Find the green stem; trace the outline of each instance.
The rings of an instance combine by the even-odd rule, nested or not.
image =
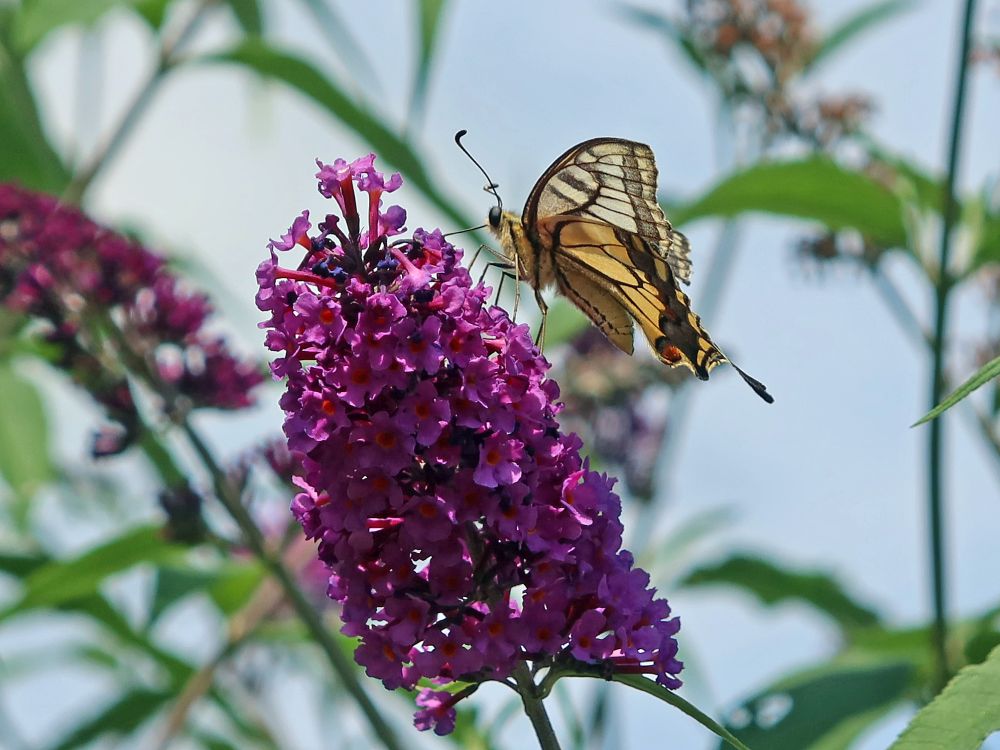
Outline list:
[[[948,270],[950,257],[952,229],[956,219],[957,207],[955,194],[971,39],[971,29],[976,0],[965,0],[949,141],[948,158],[937,280],[935,287],[935,305],[930,392],[930,407],[936,406],[945,394],[944,363],[946,342],[948,304],[952,281]],[[944,419],[932,420],[929,428],[928,451],[928,508],[931,562],[931,583],[933,606],[932,648],[934,656],[934,677],[936,692],[946,685],[949,673],[946,644],[947,640],[944,535]]]
[[[193,427],[186,420],[181,427],[212,477],[217,496],[240,528],[254,554],[277,580],[296,612],[324,653],[343,686],[362,710],[373,730],[388,750],[399,750],[401,746],[393,731],[365,692],[358,678],[356,670],[324,624],[314,605],[309,601],[286,566],[267,547],[264,537],[242,502],[238,492],[229,479],[216,463],[213,454]]]
[[[79,205],[90,184],[120,150],[132,130],[167,75],[177,64],[176,52],[195,32],[203,20],[207,11],[218,0],[202,0],[189,19],[176,34],[163,39],[154,66],[147,79],[141,86],[119,122],[88,162],[77,171],[63,195],[63,201]]]
[[[522,662],[516,669],[513,675],[525,711],[535,731],[541,750],[560,750],[560,746],[545,708],[539,691],[526,665]]]

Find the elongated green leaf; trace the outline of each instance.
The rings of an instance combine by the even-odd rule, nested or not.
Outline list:
[[[153,527],[141,527],[130,531],[71,560],[52,561],[30,574],[25,581],[25,590],[21,600],[0,614],[0,619],[31,608],[55,606],[94,593],[107,577],[126,570],[139,563],[146,562],[159,563],[178,558],[186,553],[186,548],[168,543],[162,537],[159,530]]]
[[[911,0],[882,0],[855,12],[841,22],[823,38],[815,53],[806,65],[806,70],[812,70],[821,62],[825,61],[833,54],[864,32],[871,30],[874,26],[916,6]]]
[[[858,723],[863,721],[869,724],[888,711],[904,698],[914,671],[911,663],[895,662],[877,665],[853,666],[830,666],[784,679],[744,703],[730,714],[726,726],[738,737],[749,745],[770,750],[803,750],[827,743],[832,735],[843,736],[844,732],[858,730]]]
[[[15,15],[11,37],[13,44],[19,53],[23,55],[30,51],[50,33],[56,29],[68,25],[93,23],[114,7],[127,4],[127,0],[52,0],[24,0]]]
[[[14,56],[0,44],[0,142],[3,146],[3,157],[0,161],[0,181],[16,182],[27,187],[57,193],[68,184],[69,174],[46,138],[31,89],[26,76],[22,60]]]
[[[247,34],[258,36],[263,33],[263,15],[258,0],[225,0],[227,5],[229,6],[240,25]]]
[[[446,0],[419,0],[416,4],[419,21],[417,25],[418,35],[418,55],[411,95],[408,121],[405,129],[410,132],[423,114],[429,78],[441,22],[446,5]]]
[[[426,171],[420,158],[408,144],[365,107],[353,101],[330,79],[305,59],[277,49],[260,40],[249,39],[227,52],[203,59],[204,62],[229,63],[239,64],[264,76],[284,83],[308,97],[369,143],[377,154],[406,177],[409,184],[417,188],[448,217],[461,226],[469,226],[469,222],[453,204],[444,197]]]
[[[746,212],[760,212],[817,221],[834,230],[853,228],[880,243],[892,247],[904,247],[908,244],[901,200],[880,184],[860,172],[850,171],[823,157],[813,157],[806,160],[764,163],[726,177],[704,195],[689,203],[671,208],[668,215],[675,224],[684,224],[701,218],[734,216]]]
[[[992,651],[985,662],[962,669],[936,698],[918,713],[890,750],[927,750],[931,748],[946,748],[950,750],[977,750],[991,733],[1000,731],[1000,646]]]
[[[688,587],[723,584],[738,587],[754,595],[767,605],[793,600],[805,602],[827,615],[846,628],[868,627],[878,623],[878,615],[874,610],[857,602],[845,592],[838,582],[826,574],[790,570],[762,558],[745,555],[735,555],[720,563],[696,569],[681,582]]]
[[[76,728],[56,745],[52,746],[51,750],[75,750],[96,739],[108,735],[116,737],[129,733],[140,726],[173,697],[171,693],[136,689],[124,695]]]
[[[173,0],[131,0],[135,10],[149,25],[154,30],[160,29],[166,17],[167,11]]]
[[[256,563],[248,563],[240,565],[235,564],[226,566],[214,579],[208,589],[209,595],[224,615],[229,616],[245,605],[264,579],[265,572],[262,566]]]
[[[935,407],[911,426],[918,426],[936,418],[978,389],[985,384],[1000,375],[1000,357],[997,357],[986,364]]]
[[[40,396],[34,384],[21,376],[12,368],[10,361],[0,361],[0,457],[0,474],[24,506],[38,489],[55,478],[56,473],[49,453],[47,420]]]
[[[676,708],[708,729],[727,743],[738,750],[749,750],[748,746],[737,736],[721,725],[705,713],[676,693],[641,675],[613,675],[611,680],[631,687],[651,695]],[[761,748],[770,747],[762,744]]]
[[[1000,215],[990,214],[985,217],[974,260],[974,267],[979,267],[988,263],[1000,263]]]
[[[0,555],[0,571],[21,578],[25,577],[46,563],[48,558],[38,555],[21,555],[4,553]]]

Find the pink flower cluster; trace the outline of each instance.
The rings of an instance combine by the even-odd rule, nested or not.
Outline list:
[[[667,687],[679,687],[676,633],[680,624],[621,545],[620,503],[607,476],[588,470],[577,436],[560,432],[557,384],[545,377],[549,365],[533,346],[527,326],[515,326],[503,310],[487,304],[488,288],[473,285],[456,249],[438,232],[416,231],[410,239],[389,241],[401,232],[406,214],[396,206],[381,212],[381,195],[400,186],[398,175],[386,181],[368,158],[319,166],[320,193],[337,201],[345,219],[346,233],[335,216],[326,216],[314,234],[304,212],[258,268],[258,305],[266,314],[267,347],[278,354],[271,371],[288,384],[281,401],[289,447],[303,465],[292,509],[331,571],[328,595],[342,604],[343,633],[361,638],[355,659],[388,688],[413,688],[421,678],[437,682],[507,680],[519,663],[547,666],[583,662],[616,671],[650,674]],[[417,726],[446,734],[453,727],[455,695],[426,689],[418,701]],[[276,251],[303,249],[306,258],[294,268],[279,267]],[[366,231],[362,231],[354,184],[370,196]]]
[[[156,392],[184,399],[186,406],[238,409],[252,404],[250,391],[264,379],[254,363],[235,357],[221,337],[205,329],[212,310],[207,297],[187,291],[167,268],[164,259],[130,239],[98,225],[73,206],[62,204],[55,197],[0,183],[0,305],[43,323],[42,334],[56,353],[56,364],[70,373],[106,408],[109,417],[124,431],[107,431],[97,436],[93,452],[103,455],[125,449],[137,415],[124,369],[113,372],[104,365],[111,331],[116,329],[120,360],[129,363],[130,374],[145,379]]]

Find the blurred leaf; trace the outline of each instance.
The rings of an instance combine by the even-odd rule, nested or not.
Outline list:
[[[738,737],[751,746],[771,750],[802,750],[818,746],[835,747],[829,743],[831,736],[843,736],[845,722],[851,722],[850,731],[859,731],[857,724],[863,721],[871,724],[904,697],[914,668],[909,663],[888,663],[879,665],[853,666],[832,665],[783,679],[750,699],[730,713],[726,725]]]
[[[86,720],[56,745],[52,746],[52,750],[75,750],[96,739],[109,734],[114,737],[130,733],[140,726],[173,697],[172,693],[136,689],[127,693],[97,714]]]
[[[31,608],[53,606],[96,592],[105,579],[143,562],[156,563],[169,561],[187,553],[187,548],[168,543],[161,537],[159,529],[154,527],[141,527],[127,531],[123,535],[90,550],[75,558],[50,562],[30,574],[25,581],[25,590],[20,601],[1,613],[0,619]]]
[[[815,53],[805,66],[805,71],[810,71],[816,67],[818,63],[824,61],[832,54],[838,51],[846,44],[852,41],[862,33],[906,10],[913,8],[915,4],[909,0],[883,0],[855,12],[840,23],[822,39]]]
[[[26,187],[54,193],[60,193],[69,183],[69,174],[58,156],[46,139],[35,101],[21,61],[11,55],[7,49],[0,45],[0,141],[3,145],[3,157],[0,161],[0,181],[16,182]]]
[[[449,218],[461,226],[469,226],[469,222],[454,205],[445,198],[428,175],[421,160],[411,147],[372,113],[346,96],[340,88],[307,60],[279,50],[260,40],[249,39],[231,50],[202,60],[206,62],[237,63],[266,77],[280,81],[303,94],[327,111],[371,145],[376,154],[401,172],[408,180],[410,186],[416,187]]]
[[[563,344],[568,344],[579,334],[591,324],[590,320],[574,305],[563,297],[559,295],[550,304],[546,321],[545,346],[554,348]]]
[[[983,385],[1000,375],[1000,356],[983,365],[980,369],[929,412],[910,427],[915,427],[936,418],[965,398]]]
[[[950,750],[977,750],[991,733],[1000,731],[1000,646],[992,651],[986,661],[980,664],[963,668],[931,703],[920,710],[900,737],[891,745],[890,750],[925,750],[929,748],[946,748]]]
[[[132,0],[132,4],[136,12],[149,24],[152,29],[156,30],[160,29],[165,19],[167,11],[173,0]]]
[[[203,590],[216,577],[213,572],[185,568],[161,567],[157,569],[153,596],[149,614],[149,624],[154,623],[173,604],[179,602],[191,594]]]
[[[12,42],[16,50],[23,55],[33,49],[51,32],[63,26],[79,24],[92,24],[113,8],[122,5],[128,4],[128,0],[24,0],[20,5],[14,17],[12,33]]]
[[[977,268],[988,263],[1000,263],[1000,215],[988,214],[984,217],[982,229],[975,252],[973,266]]]
[[[300,0],[312,16],[324,39],[328,41],[331,48],[352,74],[352,83],[357,84],[362,88],[379,89],[375,71],[367,54],[350,33],[347,26],[337,14],[332,0]]]
[[[638,6],[626,5],[620,10],[626,19],[640,26],[661,34],[670,46],[675,46],[698,73],[708,74],[710,70],[708,62],[689,37],[681,31],[676,22],[667,15]]]
[[[681,581],[687,587],[723,584],[737,587],[754,595],[766,604],[795,600],[804,602],[828,615],[845,628],[869,627],[878,623],[878,613],[853,600],[832,577],[821,573],[805,573],[786,569],[762,558],[743,555],[735,555],[718,564],[697,568]]]
[[[640,557],[640,566],[645,569],[654,571],[658,577],[677,568],[684,557],[698,542],[732,524],[734,513],[731,507],[718,507],[696,513],[683,521],[680,525],[646,545],[646,549]]]
[[[229,616],[245,605],[264,579],[266,573],[259,563],[229,564],[215,577],[208,589],[209,595],[225,616]]]
[[[862,173],[845,169],[824,157],[813,157],[798,161],[762,163],[728,176],[702,196],[689,203],[670,208],[668,215],[675,224],[684,224],[705,217],[733,216],[746,212],[754,211],[818,221],[833,230],[853,228],[883,245],[905,248],[908,243],[901,200],[880,184]]]
[[[750,750],[747,746],[737,737],[695,706],[674,692],[646,677],[639,675],[616,674],[611,677],[611,681],[624,684],[653,696],[678,709],[683,713],[707,728],[723,740],[723,747],[726,743],[739,750]]]
[[[19,578],[25,577],[46,563],[49,558],[39,555],[20,555],[8,553],[0,553],[0,572],[4,572]]]
[[[263,33],[263,20],[261,8],[258,0],[225,0],[226,4],[229,6],[241,27],[247,34],[258,36]]]
[[[413,130],[416,122],[422,118],[424,110],[430,70],[433,59],[446,0],[417,0],[417,11],[419,15],[418,32],[418,56],[411,93],[408,122],[405,129],[408,133]]]
[[[42,400],[34,384],[20,375],[13,369],[9,360],[0,360],[0,393],[2,397],[0,404],[0,474],[15,493],[22,508],[28,508],[28,503],[40,487],[54,479],[57,475],[49,453],[48,423]]]

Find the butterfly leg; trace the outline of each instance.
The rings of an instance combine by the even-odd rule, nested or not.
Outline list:
[[[535,300],[541,314],[541,319],[534,343],[540,352],[544,350],[544,345],[548,308],[542,296],[540,291],[535,289]]]
[[[484,244],[480,244],[473,256],[469,264],[468,269],[471,275],[471,273],[482,251],[488,247]]]
[[[487,263],[476,284],[482,284],[485,278],[486,273],[492,268],[498,268],[505,272],[509,272],[511,265],[505,262],[500,261],[494,262]]]

